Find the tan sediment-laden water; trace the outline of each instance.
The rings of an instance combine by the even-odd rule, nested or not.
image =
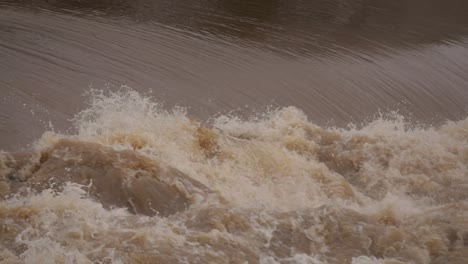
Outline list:
[[[410,0],[231,1],[227,0],[175,1],[155,0],[115,1],[0,1],[0,263],[195,263],[426,264],[468,264],[468,40],[468,6],[464,1]]]
[[[124,89],[113,93],[93,92],[89,107],[74,118],[77,134],[67,135],[47,131],[35,144],[32,151],[19,153],[3,153],[1,157],[2,195],[6,197],[0,205],[2,262],[10,263],[465,263],[467,257],[468,223],[467,203],[468,187],[468,120],[449,122],[437,127],[421,128],[410,125],[397,115],[378,119],[361,128],[338,129],[324,128],[313,124],[302,111],[294,107],[276,109],[247,120],[231,116],[219,116],[206,125],[189,118],[183,109],[162,110],[156,103],[132,90]]]

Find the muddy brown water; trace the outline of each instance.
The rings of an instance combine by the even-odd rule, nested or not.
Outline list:
[[[170,0],[0,0],[0,263],[296,263],[327,264],[468,263],[468,2],[460,0],[286,0],[202,0],[192,1]]]

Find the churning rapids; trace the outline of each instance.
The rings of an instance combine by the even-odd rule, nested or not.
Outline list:
[[[320,127],[311,122],[301,110],[294,107],[280,108],[246,119],[223,115],[202,123],[188,117],[184,108],[165,110],[154,100],[128,88],[114,92],[90,91],[89,107],[77,114],[73,120],[77,133],[72,135],[47,132],[34,144],[33,151],[18,153],[2,153],[0,157],[0,196],[5,197],[0,204],[0,260],[4,263],[320,263],[386,264],[407,263],[465,263],[468,258],[468,119],[447,123],[438,127],[419,128],[407,123],[397,114],[379,118],[361,128],[336,129]]]
[[[0,264],[131,264],[135,263],[188,264],[468,264],[468,0],[0,0]]]

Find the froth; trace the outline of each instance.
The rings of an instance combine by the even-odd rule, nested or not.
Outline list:
[[[76,135],[64,135],[50,132],[43,135],[28,158],[21,159],[19,154],[0,153],[0,194],[9,196],[1,202],[0,211],[3,226],[0,257],[4,261],[31,263],[37,259],[65,263],[227,263],[351,263],[355,264],[382,263],[462,263],[468,256],[467,196],[468,192],[468,119],[447,123],[439,127],[420,127],[410,124],[397,114],[379,118],[364,126],[345,129],[319,127],[311,122],[302,111],[294,107],[277,109],[246,119],[230,116],[220,116],[204,123],[188,118],[184,108],[165,109],[150,98],[126,88],[116,92],[90,91],[89,107],[74,117]],[[88,186],[65,182],[63,187],[28,191],[17,187],[36,178],[46,162],[41,157],[59,149],[61,154],[55,157],[65,163],[72,160],[84,179],[92,179],[88,167],[97,168],[104,173],[130,179],[140,170],[154,178],[157,173],[147,167],[134,167],[128,159],[145,160],[181,172],[165,174],[163,181],[192,201],[184,209],[150,217],[128,208],[106,207],[102,199],[105,187],[90,193]],[[90,165],[90,149],[104,156]],[[146,201],[150,194],[141,192],[137,198]],[[198,184],[180,185],[181,179]],[[83,151],[64,143],[71,141]],[[48,163],[48,167],[57,168],[56,163]]]

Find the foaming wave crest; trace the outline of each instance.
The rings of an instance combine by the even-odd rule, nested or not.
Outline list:
[[[311,123],[302,111],[294,107],[277,109],[246,119],[225,115],[203,122],[189,118],[185,109],[177,107],[168,111],[150,98],[129,89],[114,92],[90,91],[89,107],[76,115],[74,119],[76,134],[70,135],[46,132],[29,152],[0,154],[0,242],[0,262],[5,263],[334,263],[370,264],[423,263],[465,263],[468,256],[468,119],[425,128],[412,125],[396,114],[388,118],[378,118],[363,127],[343,129],[321,127]]]

